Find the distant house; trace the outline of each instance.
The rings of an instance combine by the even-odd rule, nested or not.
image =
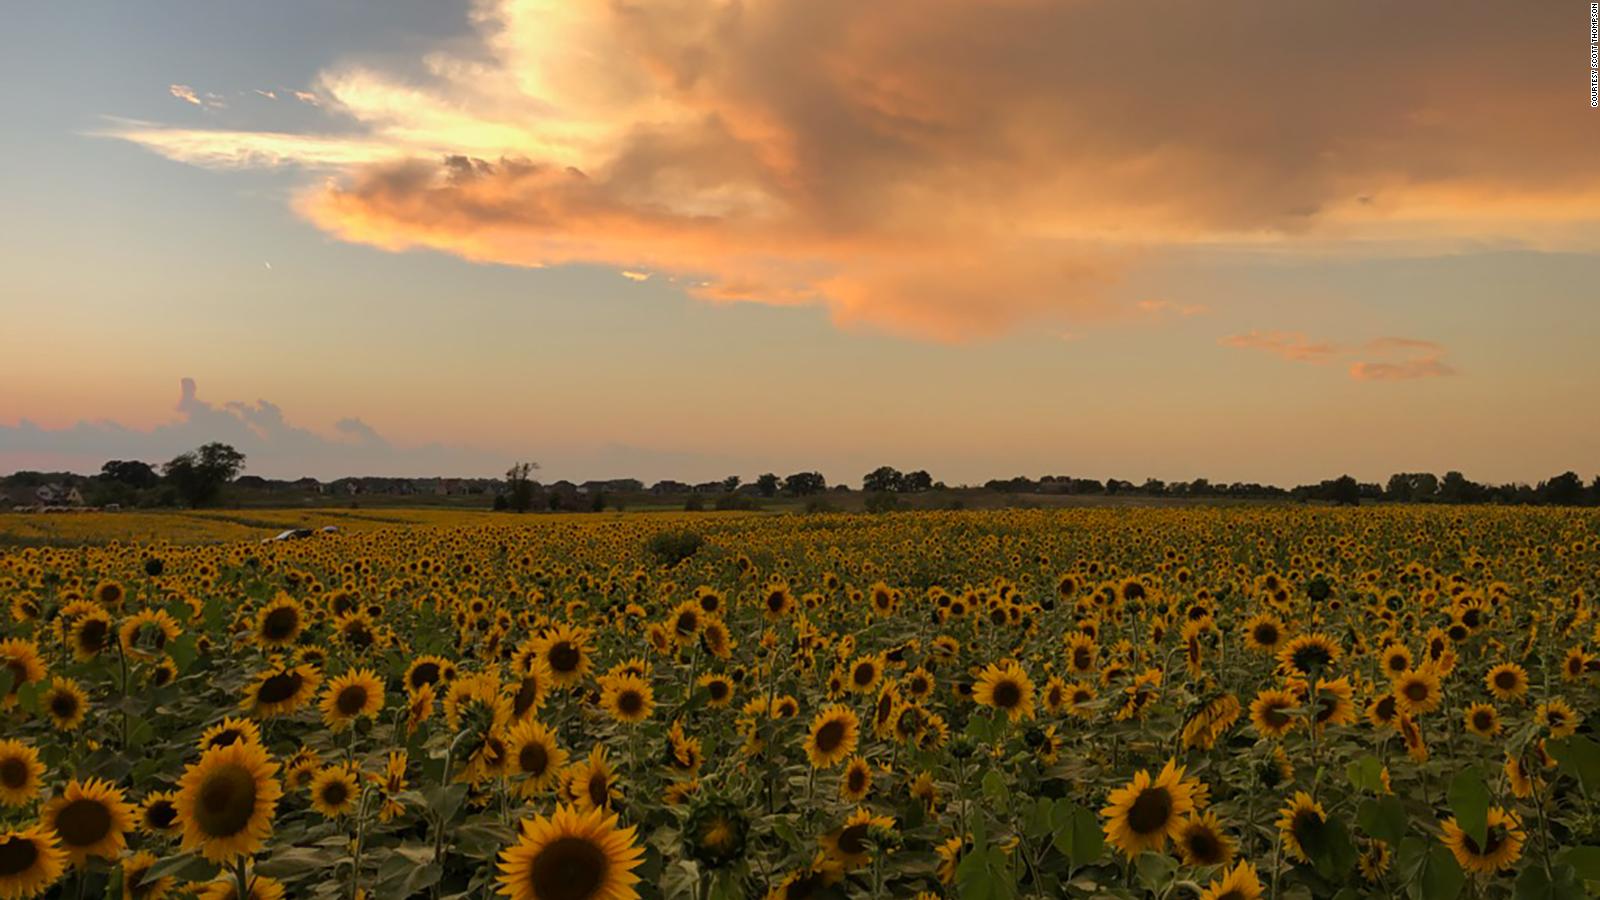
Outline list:
[[[84,499],[76,487],[65,487],[59,484],[52,483],[40,486],[34,490],[34,498],[39,504],[47,506],[79,506],[84,505]]]
[[[687,483],[673,480],[661,480],[650,487],[650,492],[658,496],[663,495],[682,494],[689,493],[693,487]]]

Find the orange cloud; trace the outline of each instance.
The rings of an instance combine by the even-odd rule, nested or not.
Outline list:
[[[111,133],[200,166],[299,165],[330,170],[331,177],[297,199],[302,214],[338,237],[391,249],[425,247],[527,267],[585,261],[705,282],[694,293],[712,301],[823,305],[837,323],[950,341],[997,333],[1029,321],[1057,327],[1115,315],[1105,289],[1142,255],[1183,243],[1369,253],[1397,247],[1451,248],[1501,240],[1544,247],[1594,244],[1600,173],[1592,164],[1592,129],[1574,105],[1569,67],[1562,63],[1571,22],[1557,4],[1372,0],[1307,6],[1287,17],[1273,0],[1229,4],[931,0],[614,3],[601,0],[479,0],[473,11],[480,47],[426,54],[424,78],[347,65],[322,74],[314,97],[348,132],[306,135],[121,127]],[[1143,313],[1184,312],[1178,302]]]
[[[1360,354],[1376,358],[1352,361],[1347,369],[1350,377],[1360,381],[1384,381],[1407,380],[1455,375],[1455,370],[1444,361],[1445,348],[1437,342],[1403,337],[1380,337],[1354,348],[1345,348],[1335,344],[1313,341],[1302,332],[1252,331],[1222,338],[1219,343],[1224,346],[1265,351],[1290,361],[1322,364],[1339,357]]]
[[[1230,347],[1262,350],[1292,361],[1320,364],[1326,362],[1341,352],[1335,345],[1312,341],[1302,332],[1292,332],[1251,330],[1246,333],[1222,338],[1219,343]]]

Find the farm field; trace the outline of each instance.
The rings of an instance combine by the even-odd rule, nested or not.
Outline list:
[[[1600,511],[1557,508],[1199,506],[834,515],[579,515],[517,518],[459,511],[317,510],[0,517],[0,853],[0,897],[467,898],[1131,897],[1136,898],[1585,897],[1600,891],[1600,745],[1592,735],[1599,670]],[[263,530],[327,524],[341,533],[262,545]]]

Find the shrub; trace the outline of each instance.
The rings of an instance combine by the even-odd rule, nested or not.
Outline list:
[[[697,533],[685,531],[663,532],[652,537],[647,544],[647,550],[663,567],[671,568],[696,554],[703,546],[703,538]]]

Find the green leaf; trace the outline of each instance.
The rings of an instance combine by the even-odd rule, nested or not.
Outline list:
[[[1066,798],[1056,801],[1052,814],[1053,832],[1053,843],[1057,850],[1067,857],[1073,866],[1083,866],[1095,861],[1103,854],[1104,840],[1100,824],[1094,813]]]
[[[1600,789],[1600,745],[1583,736],[1573,735],[1562,739],[1549,741],[1546,746],[1550,753],[1558,762],[1563,771],[1578,778],[1587,794]]]
[[[1422,900],[1454,900],[1459,894],[1466,881],[1466,876],[1448,849],[1441,845],[1435,843],[1428,852],[1420,879],[1413,887],[1420,888]]]
[[[1406,835],[1407,817],[1403,804],[1397,797],[1390,795],[1363,801],[1358,810],[1357,823],[1364,832],[1370,836],[1384,841],[1392,847],[1398,847]]]
[[[1589,881],[1600,881],[1600,847],[1590,846],[1575,846],[1564,849],[1556,857],[1556,861],[1572,867],[1580,878]]]
[[[0,668],[0,696],[4,696],[10,694],[15,683],[14,676],[9,668]]]
[[[999,806],[1009,804],[1010,793],[1000,772],[992,770],[982,778],[982,788],[984,796]]]
[[[1543,866],[1534,863],[1525,866],[1515,882],[1514,893],[1516,900],[1579,900],[1589,895],[1580,882],[1577,872],[1570,865],[1556,865],[1552,871],[1553,879],[1546,876]]]
[[[435,784],[427,787],[422,792],[429,809],[442,821],[450,821],[460,808],[467,794],[467,784]]]
[[[1480,847],[1487,843],[1487,815],[1491,799],[1483,774],[1474,767],[1469,767],[1456,775],[1449,785],[1447,795],[1450,807],[1456,818],[1458,824]]]
[[[1383,764],[1377,757],[1368,754],[1350,763],[1347,768],[1347,775],[1353,788],[1359,792],[1378,794],[1383,790],[1382,776]]]
[[[168,653],[180,673],[187,672],[189,668],[197,657],[197,638],[193,632],[185,632],[169,645]]]
[[[1338,880],[1348,875],[1357,862],[1358,854],[1350,838],[1346,827],[1341,818],[1329,817],[1320,834],[1316,851],[1310,854],[1318,873],[1330,880]]]
[[[1144,852],[1136,859],[1136,867],[1140,883],[1160,896],[1178,869],[1179,862],[1169,855],[1150,852]]]

